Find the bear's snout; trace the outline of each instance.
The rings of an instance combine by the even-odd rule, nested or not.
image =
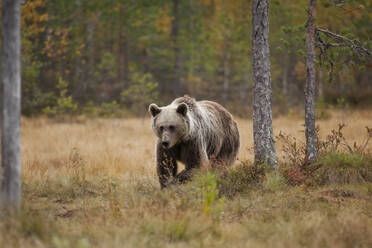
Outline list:
[[[164,148],[168,148],[169,146],[169,141],[162,141],[162,145]]]
[[[173,145],[171,141],[172,141],[172,137],[170,133],[166,130],[165,130],[162,135],[161,142],[161,143],[163,147],[164,148],[168,149]]]

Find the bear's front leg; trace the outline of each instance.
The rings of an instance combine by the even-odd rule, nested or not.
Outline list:
[[[185,162],[185,170],[184,170],[177,175],[176,180],[180,183],[184,183],[190,180],[192,176],[193,171],[202,167],[203,166],[208,164],[208,158],[206,153],[202,148],[201,144],[190,143],[189,144],[182,152],[181,156],[183,157],[183,161]]]
[[[168,182],[171,176],[175,177],[177,172],[177,164],[175,151],[171,149],[164,149],[160,142],[157,145],[157,172],[159,179],[160,184],[162,189],[168,185]]]

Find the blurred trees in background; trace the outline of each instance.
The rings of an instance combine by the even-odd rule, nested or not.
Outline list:
[[[251,58],[251,2],[244,0],[229,1],[225,0],[76,0],[27,0],[22,7],[22,69],[23,89],[22,110],[24,115],[33,115],[45,112],[49,114],[63,110],[80,113],[86,110],[90,113],[106,112],[93,110],[94,106],[109,109],[125,108],[140,116],[150,100],[166,105],[176,96],[188,94],[199,99],[208,99],[220,102],[235,114],[250,116],[253,84]],[[307,1],[271,0],[270,5],[270,42],[274,113],[286,113],[302,109],[306,74],[305,59],[305,30]],[[320,104],[345,102],[351,105],[361,105],[372,104],[371,62],[361,60],[348,48],[330,50],[329,55],[334,65],[326,61],[321,66],[318,60],[316,93]],[[348,1],[340,6],[337,1],[319,0],[317,25],[350,38],[366,41],[365,46],[372,47],[372,0]]]

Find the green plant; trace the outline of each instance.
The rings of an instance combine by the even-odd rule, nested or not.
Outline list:
[[[330,153],[323,155],[315,164],[311,165],[310,170],[312,170],[311,178],[313,181],[308,183],[316,183],[317,185],[334,184],[347,184],[351,183],[372,182],[372,159],[369,155],[365,155],[354,153],[348,153],[330,152]]]
[[[324,98],[325,97],[319,97],[315,104],[316,110],[316,119],[318,120],[323,119],[321,120],[329,119],[331,116],[330,112],[329,107]]]
[[[107,118],[111,118],[120,116],[120,106],[118,102],[114,100],[110,103],[102,103],[98,111],[99,115],[99,116]]]
[[[99,109],[95,106],[93,101],[88,101],[88,103],[84,106],[82,110],[82,114],[83,114],[89,117],[97,117],[99,114]]]
[[[273,192],[280,191],[286,188],[287,186],[286,181],[282,174],[278,171],[273,170],[275,171],[266,172],[266,177],[264,181],[263,182],[263,188],[265,189]]]
[[[341,98],[337,98],[337,107],[343,110],[344,111],[348,110],[349,108],[349,104],[344,97],[339,97]]]
[[[211,172],[207,172],[202,174],[197,175],[194,180],[196,181],[197,189],[196,193],[199,195],[199,204],[203,213],[207,215],[211,215],[217,217],[219,217],[223,207],[225,199],[220,197],[219,198],[219,193],[216,173]]]
[[[64,115],[69,114],[73,114],[76,112],[78,105],[73,103],[72,98],[72,96],[68,96],[67,94],[68,90],[68,82],[64,81],[60,76],[57,86],[56,86],[59,91],[59,96],[57,97],[57,101],[55,105],[53,106],[47,106],[47,107],[43,109],[43,113],[50,117],[56,117],[60,120]]]
[[[134,72],[131,76],[131,80],[132,84],[129,88],[121,93],[121,98],[123,102],[131,103],[133,110],[137,113],[141,113],[143,117],[149,104],[157,100],[158,94],[156,90],[158,83],[154,81],[152,75],[148,73],[143,74],[138,72]]]

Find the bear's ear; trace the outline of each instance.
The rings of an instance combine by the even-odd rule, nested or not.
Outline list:
[[[178,105],[177,109],[177,113],[179,113],[184,116],[186,116],[186,114],[188,110],[188,108],[186,104],[184,103],[180,103],[182,104]]]
[[[155,104],[153,103],[149,105],[149,109],[148,110],[150,114],[154,117],[160,113],[161,111],[161,109]]]

